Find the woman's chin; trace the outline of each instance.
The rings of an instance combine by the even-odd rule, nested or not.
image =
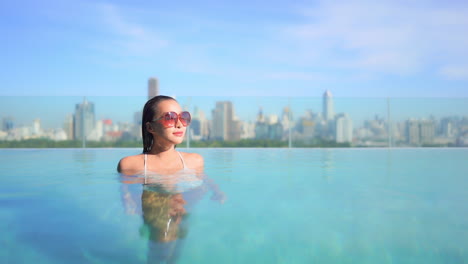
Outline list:
[[[173,140],[174,144],[177,145],[181,144],[183,142],[183,138],[177,138]]]

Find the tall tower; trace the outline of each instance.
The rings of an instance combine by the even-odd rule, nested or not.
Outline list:
[[[159,82],[157,78],[153,77],[150,77],[148,81],[148,100],[158,95],[159,95]]]
[[[352,142],[352,138],[353,134],[352,133],[353,129],[352,125],[352,121],[347,114],[343,113],[336,115],[335,126],[336,124],[335,132],[335,136],[336,142],[341,143],[348,142]]]
[[[419,121],[414,119],[410,119],[406,121],[406,133],[407,143],[409,143],[411,145],[419,145],[421,140],[420,139],[420,130]]]
[[[422,120],[419,122],[420,130],[420,139],[422,144],[428,144],[433,143],[434,138],[435,134],[435,125],[433,120]]]
[[[63,126],[63,128],[66,134],[66,136],[68,140],[72,140],[75,138],[74,133],[74,119],[72,114],[70,114],[66,116]]]
[[[234,120],[234,108],[232,102],[228,101],[216,102],[216,107],[213,111],[213,136],[215,139],[230,140],[236,140],[240,139],[240,125],[238,121]]]
[[[3,120],[2,129],[0,129],[7,132],[12,130],[14,130],[12,129],[16,126],[15,125],[13,117],[4,117]]]
[[[34,119],[33,124],[32,131],[34,135],[38,135],[41,134],[42,129],[41,128],[41,120],[37,118],[38,119]]]
[[[74,119],[74,135],[75,139],[86,139],[87,136],[89,136],[95,125],[95,116],[94,105],[92,102],[88,102],[85,98],[82,104],[76,104]]]
[[[325,121],[329,121],[334,120],[334,108],[333,104],[332,95],[330,91],[328,89],[323,95],[323,117]]]
[[[264,117],[262,108],[260,107],[259,111],[257,115],[257,120],[255,124],[255,138],[260,139],[264,139],[268,138],[268,125],[265,121],[265,117]]]

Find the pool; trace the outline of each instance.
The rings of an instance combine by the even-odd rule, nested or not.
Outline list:
[[[205,157],[206,174],[226,196],[224,203],[214,199],[210,188],[189,203],[190,209],[184,221],[184,236],[178,239],[178,263],[468,263],[468,149],[420,149],[180,149],[201,154]],[[120,157],[138,153],[141,149],[0,149],[0,172],[0,263],[147,263],[148,248],[154,248],[138,202],[143,190],[139,184],[123,184],[115,168]],[[134,204],[126,202],[125,196],[139,197]]]

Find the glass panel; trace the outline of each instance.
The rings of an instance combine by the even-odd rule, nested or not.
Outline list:
[[[467,146],[468,122],[468,98],[334,98],[330,93],[320,97],[176,97],[182,108],[192,113],[192,122],[187,131],[186,139],[181,147],[429,147],[446,147]],[[143,107],[148,97],[106,97],[102,96],[84,97],[44,97],[4,96],[0,99],[0,147],[141,147],[141,119]]]
[[[392,132],[391,136],[394,146],[406,147],[408,146],[415,147],[423,146],[438,147],[468,146],[468,98],[396,98],[391,100],[391,106]]]

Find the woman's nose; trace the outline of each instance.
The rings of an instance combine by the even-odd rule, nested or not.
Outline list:
[[[180,128],[182,127],[182,124],[179,118],[177,118],[176,121],[175,127]]]

